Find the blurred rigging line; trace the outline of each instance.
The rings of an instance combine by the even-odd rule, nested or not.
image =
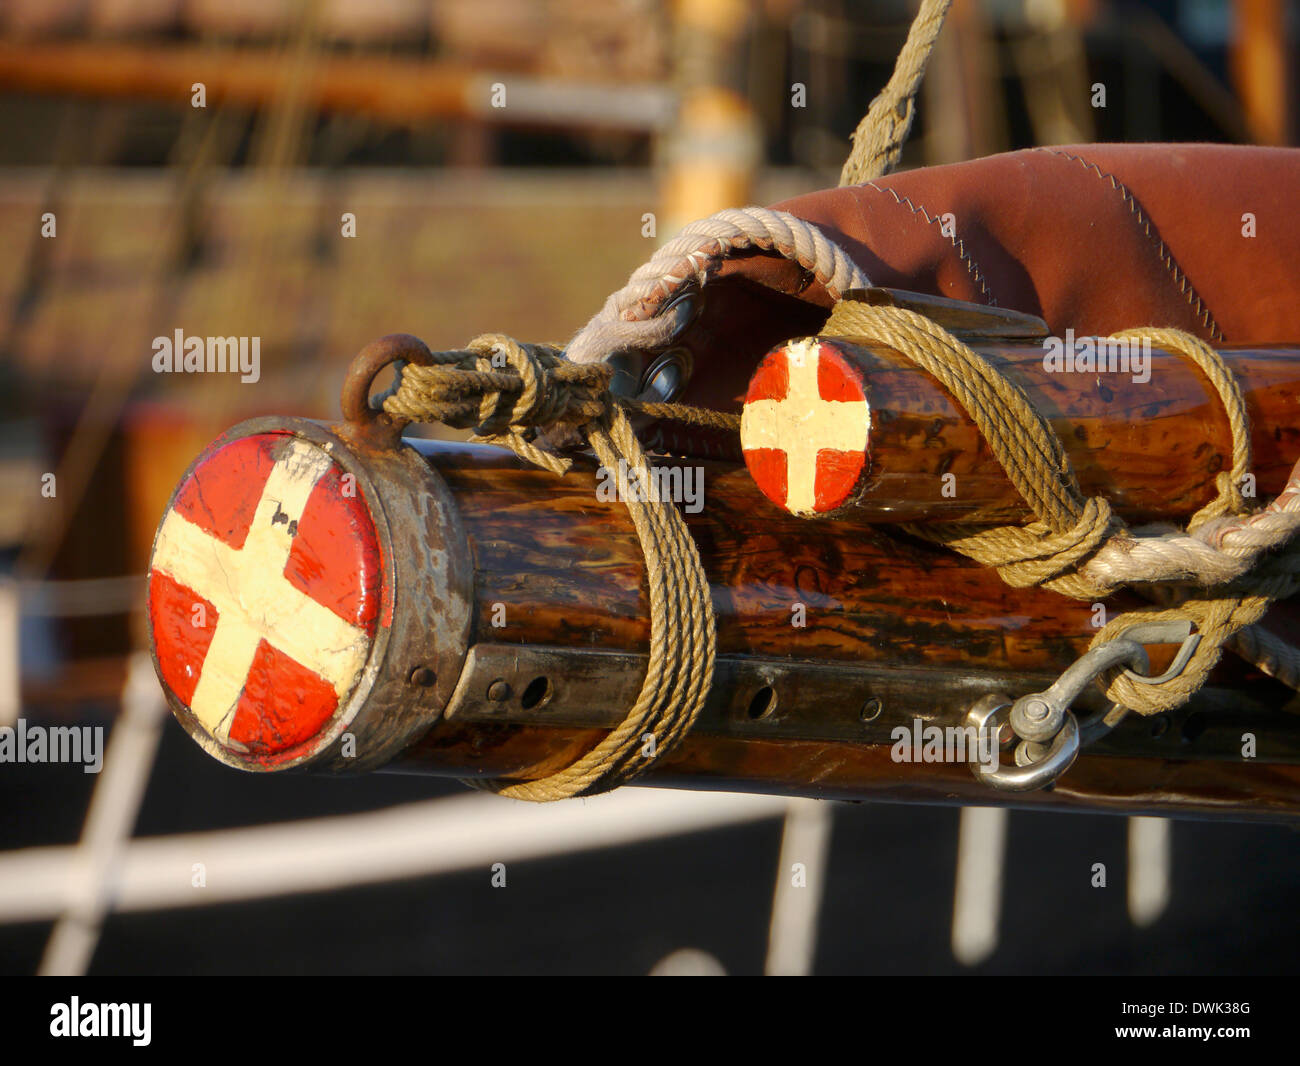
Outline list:
[[[91,799],[80,843],[75,848],[63,892],[64,908],[55,924],[38,971],[40,976],[81,976],[86,972],[94,955],[104,917],[112,909],[122,857],[133,830],[155,758],[167,708],[147,651],[131,655],[122,700],[122,713],[118,716]]]
[[[113,429],[137,381],[149,362],[145,350],[121,367],[123,348],[141,339],[129,329],[117,334],[119,343],[107,345],[98,373],[56,470],[57,496],[35,511],[37,516],[13,570],[21,580],[44,577],[62,544],[66,528],[84,494]],[[141,316],[124,315],[124,321],[156,322],[177,305],[184,268],[174,268],[191,199],[197,196],[222,126],[223,112],[199,116],[199,109],[190,109],[177,142],[177,154],[196,124],[205,126],[196,152],[181,174],[175,203],[145,271],[153,286]]]
[[[58,237],[48,238],[43,234],[43,218],[48,213],[66,228],[75,221],[75,201],[68,201],[66,212],[64,198],[70,178],[79,168],[100,165],[111,159],[124,136],[125,118],[122,109],[101,101],[65,101],[60,109],[52,146],[50,172],[26,247],[0,345],[0,361],[17,363],[26,331],[55,277],[50,265]]]
[[[103,917],[111,906],[118,855],[123,841],[129,839],[152,767],[165,705],[148,657],[139,653],[131,657],[121,719],[113,732],[113,742],[90,802],[81,849],[85,873],[73,884],[69,905],[52,932],[40,970],[41,974],[80,975],[90,966]],[[237,301],[233,314],[255,307],[277,222],[278,203],[285,167],[300,153],[307,116],[301,93],[302,81],[319,46],[319,0],[304,4],[303,15],[291,49],[291,75],[284,85],[284,97],[268,110],[255,151],[270,174],[264,215],[255,229],[253,261],[245,275],[246,299]],[[144,321],[160,319],[165,309],[179,304],[180,280],[166,277],[168,264],[181,276],[193,260],[185,246],[192,236],[186,226],[197,217],[197,202],[210,158],[209,147],[222,115],[215,113],[183,178],[178,206],[170,217],[162,248],[147,274],[157,278],[158,290]],[[73,488],[80,499],[113,426],[127,402],[140,371],[111,375],[116,358],[105,362],[60,468],[60,480],[69,456],[80,464],[73,466]],[[188,116],[175,153],[182,156],[192,125]],[[89,441],[76,450],[82,426],[87,426]],[[65,501],[66,515],[76,509]]]
[[[1008,812],[1005,808],[963,807],[960,815],[952,928],[952,950],[956,959],[965,966],[976,966],[993,954],[998,944]]]
[[[589,798],[536,805],[477,793],[406,804],[377,811],[251,827],[133,839],[118,856],[112,910],[128,912],[211,905],[478,870],[487,891],[492,863],[515,863],[626,845],[783,817],[792,801],[783,797],[651,788],[627,788]],[[71,902],[70,889],[82,861],[76,846],[51,846],[0,852],[0,923],[44,920],[59,914]],[[196,887],[194,864],[203,864],[206,885]]]
[[[1254,140],[1242,105],[1234,95],[1205,64],[1192,48],[1155,12],[1138,8],[1126,15],[1125,27],[1146,46],[1151,56],[1188,94],[1224,132],[1234,142],[1248,144]]]
[[[42,235],[40,221],[46,213],[53,213],[57,219],[62,210],[62,199],[69,172],[75,167],[75,154],[82,146],[81,125],[87,109],[83,103],[69,100],[61,109],[54,136],[51,170],[25,252],[22,257],[22,263],[0,346],[0,359],[16,364],[24,333],[50,281],[50,260],[54,246],[52,241]]]
[[[833,808],[830,802],[816,799],[793,799],[788,802],[776,875],[765,974],[769,976],[804,976],[812,973],[815,957],[818,921],[827,873],[829,841],[832,827]]]
[[[243,216],[244,231],[236,253],[244,257],[243,269],[231,269],[238,282],[230,288],[228,303],[220,313],[226,325],[221,332],[228,335],[263,336],[259,323],[265,306],[275,301],[286,211],[290,204],[288,172],[302,159],[306,127],[314,115],[305,91],[319,65],[322,45],[320,0],[303,3],[282,44],[282,61],[288,71],[264,109],[258,114],[250,148],[249,171],[253,180],[254,207]],[[208,409],[217,415],[238,409],[240,390],[247,387],[236,377],[220,377],[204,386]]]

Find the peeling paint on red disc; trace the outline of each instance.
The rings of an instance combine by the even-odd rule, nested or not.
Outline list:
[[[381,596],[381,557],[374,523],[354,483],[321,447],[286,433],[266,433],[231,441],[204,457],[180,486],[156,537],[149,578],[149,619],[163,681],[201,728],[223,746],[266,764],[286,761],[321,734],[361,677],[375,636]]]

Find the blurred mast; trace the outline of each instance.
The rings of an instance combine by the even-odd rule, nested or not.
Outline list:
[[[754,176],[762,151],[761,131],[749,101],[735,87],[739,82],[739,48],[752,14],[748,0],[677,0],[672,4],[674,81],[679,103],[676,123],[666,134],[659,148],[665,166],[661,190],[662,216],[657,230],[660,240],[671,239],[685,224],[729,207],[744,206],[752,201]]]
[[[1235,32],[1231,37],[1230,70],[1235,90],[1242,103],[1252,138],[1259,144],[1282,145],[1293,143],[1296,133],[1296,87],[1293,74],[1296,49],[1296,21],[1300,15],[1284,0],[1234,0]]]

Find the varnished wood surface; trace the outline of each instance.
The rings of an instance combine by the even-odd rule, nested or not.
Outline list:
[[[979,783],[966,766],[952,763],[895,763],[887,745],[789,741],[748,741],[692,734],[641,781],[646,785],[793,795],[832,799],[989,806],[1276,821],[1300,821],[1300,766],[1240,761],[1134,759],[1084,753],[1050,791],[1014,794],[998,792]],[[602,739],[600,731],[547,729],[505,725],[457,725],[446,723],[433,730],[389,769],[466,777],[508,775],[540,776],[571,763]]]
[[[762,499],[742,469],[705,462],[705,510],[687,518],[712,584],[719,652],[957,670],[970,667],[1004,672],[1011,689],[1022,672],[1058,672],[1083,653],[1094,632],[1092,606],[1041,591],[1008,589],[995,575],[959,557],[872,525],[838,521],[805,522],[786,515]],[[474,558],[476,594],[475,642],[645,650],[649,630],[640,551],[622,505],[596,501],[592,470],[575,470],[562,479],[527,467],[497,449],[428,443],[421,446],[456,498]],[[747,741],[695,734],[656,770],[652,783],[837,797],[1151,811],[1279,817],[1300,808],[1300,770],[1275,765],[1087,756],[1052,793],[1007,798],[978,783],[964,766],[892,763],[887,745],[790,741]],[[393,765],[394,770],[468,776],[536,777],[568,764],[599,741],[600,730],[442,721]],[[1227,655],[1213,680],[1224,687],[1261,684],[1258,675]],[[1106,604],[1111,614],[1140,602],[1119,595]],[[806,606],[806,626],[791,626],[791,606]]]
[[[687,465],[703,470],[703,511],[685,516],[712,586],[719,653],[875,662],[899,666],[943,665],[1018,671],[1061,670],[1080,654],[1094,634],[1092,606],[1045,591],[1009,589],[994,573],[956,555],[878,525],[803,521],[782,512],[757,492],[743,467],[690,459]],[[528,467],[495,449],[426,444],[432,463],[451,489],[467,531],[475,561],[476,611],[475,641],[645,650],[649,632],[642,552],[623,504],[598,502],[592,468],[574,470],[563,478]],[[1123,594],[1111,600],[1112,611],[1141,602]],[[505,626],[493,626],[494,604],[504,605]],[[806,624],[792,625],[800,604]]]
[[[1232,466],[1231,438],[1222,404],[1206,378],[1182,355],[1152,346],[1148,381],[1134,382],[1130,373],[1046,372],[1041,342],[990,344],[967,340],[1018,385],[1050,423],[1064,445],[1084,494],[1107,497],[1121,516],[1132,523],[1185,519],[1214,497],[1216,474]],[[1030,513],[972,420],[931,376],[889,349],[827,340],[863,371],[871,410],[867,469],[857,507],[861,517],[881,521],[1023,521]],[[1222,349],[1223,357],[1242,388],[1250,418],[1256,495],[1261,504],[1281,492],[1300,453],[1300,349]]]

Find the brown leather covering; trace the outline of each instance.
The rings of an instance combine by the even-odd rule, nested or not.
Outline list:
[[[816,223],[848,251],[876,284],[1040,314],[1054,333],[1103,334],[1141,325],[1178,327],[1218,343],[1239,344],[1300,343],[1300,150],[1212,145],[1090,145],[1021,151],[965,163],[899,173],[864,185],[821,191],[773,205]],[[831,303],[824,290],[793,263],[766,256],[748,256],[726,263],[707,288],[703,311],[681,340],[695,355],[697,372],[682,401],[734,408],[754,364],[769,347],[789,337],[815,332]],[[1243,236],[1244,215],[1254,215],[1254,237]],[[950,214],[954,237],[944,234],[944,216]]]

